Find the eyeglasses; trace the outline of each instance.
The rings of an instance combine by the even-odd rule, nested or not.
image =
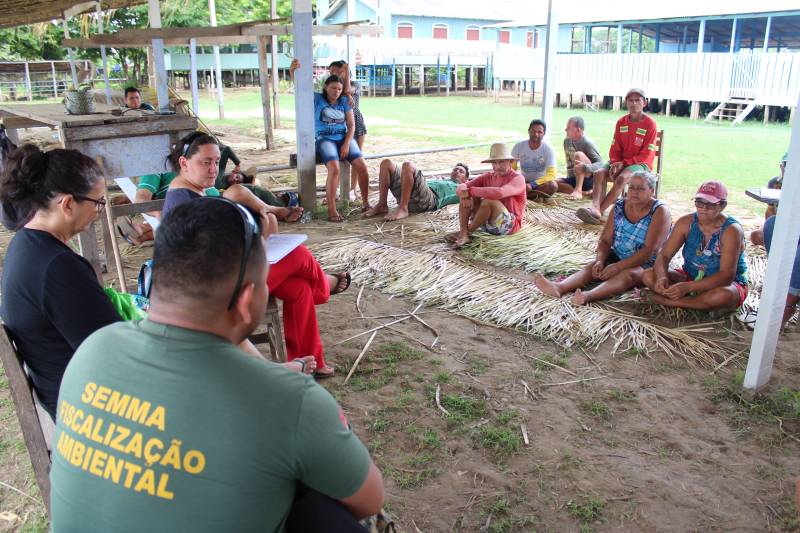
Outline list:
[[[72,197],[79,201],[88,201],[94,203],[97,213],[101,212],[106,205],[106,200],[103,198],[99,199],[95,199],[87,196],[79,195],[74,195],[73,193]]]
[[[714,209],[720,206],[722,202],[713,203],[707,202],[699,199],[695,199],[694,203],[696,208],[701,209]]]
[[[254,239],[260,236],[261,232],[257,222],[252,213],[244,206],[222,197],[203,197],[202,200],[212,200],[225,202],[236,208],[236,210],[242,218],[243,226],[243,250],[236,284],[227,308],[229,310],[233,308],[243,285],[245,271]]]

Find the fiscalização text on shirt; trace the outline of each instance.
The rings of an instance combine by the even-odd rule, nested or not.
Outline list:
[[[148,437],[126,425],[113,422],[62,399],[58,411],[62,429],[57,444],[57,451],[68,463],[93,475],[133,491],[172,501],[176,495],[169,489],[170,473],[167,468],[195,475],[200,474],[206,467],[206,458],[202,451],[191,449],[184,449],[182,440],[153,437]],[[162,406],[90,381],[84,387],[80,400],[85,405],[149,428],[165,432],[166,409]],[[112,450],[124,456],[115,455]]]

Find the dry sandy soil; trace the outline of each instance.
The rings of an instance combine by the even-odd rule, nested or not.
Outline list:
[[[404,532],[476,531],[799,531],[798,514],[791,499],[800,469],[800,400],[780,388],[800,389],[799,333],[792,332],[782,336],[768,398],[751,402],[739,396],[734,378],[744,363],[743,357],[715,373],[669,359],[658,353],[610,353],[610,346],[586,346],[568,350],[529,335],[486,325],[441,310],[424,308],[422,318],[441,335],[433,348],[434,332],[411,319],[380,330],[350,382],[343,379],[370,336],[337,343],[390,320],[360,318],[405,313],[417,306],[409,300],[364,288],[356,308],[360,287],[357,278],[351,288],[317,310],[329,361],[336,365],[338,376],[322,383],[343,404],[348,417],[385,475],[388,510]],[[38,498],[7,390],[1,386],[0,480]],[[8,488],[0,487],[0,528],[38,530],[45,526],[40,507]],[[339,225],[316,221],[289,229],[309,234],[312,249],[325,241],[349,235],[376,235],[375,222],[354,220]],[[267,155],[257,152],[257,141],[228,132],[225,138],[248,165],[285,163],[289,149]],[[442,170],[464,156],[472,166],[480,157],[456,153],[416,157],[421,168]],[[153,248],[141,247],[125,249],[129,279]],[[375,143],[398,148],[390,139],[369,139]],[[380,238],[396,245],[399,231]],[[3,251],[11,235],[0,233]],[[525,272],[505,272],[529,280]]]

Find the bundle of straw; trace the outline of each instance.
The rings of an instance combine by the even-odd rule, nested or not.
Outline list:
[[[326,269],[348,269],[355,280],[387,293],[408,296],[418,302],[499,326],[513,328],[550,340],[567,347],[578,344],[597,347],[606,341],[613,340],[612,354],[622,350],[634,350],[639,354],[649,355],[660,350],[672,359],[680,358],[691,364],[712,368],[735,360],[743,353],[741,344],[730,335],[719,339],[720,326],[716,323],[675,328],[660,325],[602,304],[573,307],[566,298],[558,299],[544,295],[531,283],[484,271],[468,265],[458,264],[430,253],[410,251],[359,239],[345,239],[326,243],[314,251]]]

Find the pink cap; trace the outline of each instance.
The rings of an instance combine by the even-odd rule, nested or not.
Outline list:
[[[695,196],[696,199],[700,199],[712,203],[719,203],[719,202],[727,199],[728,191],[723,183],[716,181],[709,181],[702,184],[699,188]]]

